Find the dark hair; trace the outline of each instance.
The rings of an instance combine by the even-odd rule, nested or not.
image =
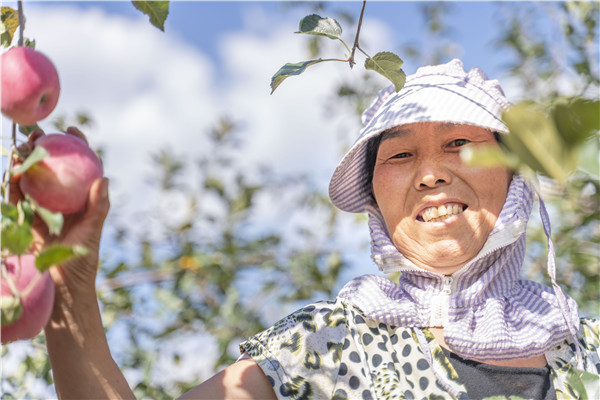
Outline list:
[[[386,130],[374,137],[369,140],[366,145],[366,156],[365,161],[366,175],[366,179],[364,183],[365,187],[364,188],[365,191],[370,193],[370,195],[375,201],[374,196],[372,189],[372,182],[374,170],[375,165],[379,146],[383,137],[389,130]],[[493,131],[494,139],[500,144],[502,143],[501,134],[497,131]]]
[[[375,201],[374,195],[372,189],[372,182],[374,170],[375,165],[379,146],[381,142],[383,135],[388,131],[385,131],[370,139],[366,144],[366,155],[365,162],[366,174],[366,178],[364,184],[365,185],[364,190],[370,193],[371,198]]]

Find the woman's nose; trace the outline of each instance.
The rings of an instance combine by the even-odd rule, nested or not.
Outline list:
[[[434,188],[443,185],[451,183],[452,176],[445,166],[435,160],[423,160],[418,167],[414,182],[415,189],[422,190]]]

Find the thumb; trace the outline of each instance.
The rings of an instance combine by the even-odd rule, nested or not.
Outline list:
[[[108,213],[110,207],[109,192],[108,188],[109,186],[109,182],[108,178],[100,178],[94,181],[90,189],[89,194],[87,207],[83,219],[89,223],[97,226],[98,230],[100,230]]]

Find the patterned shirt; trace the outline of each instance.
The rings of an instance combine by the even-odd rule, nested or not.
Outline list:
[[[367,319],[358,309],[338,299],[336,301],[318,302],[298,310],[275,324],[270,328],[250,338],[241,344],[241,349],[257,362],[271,383],[279,399],[365,399],[451,399],[449,388],[461,398],[468,398],[465,387],[454,368],[429,330],[387,325]],[[545,354],[550,369],[557,399],[585,398],[600,387],[600,342],[599,337],[600,321],[592,319],[582,319],[577,341],[584,359],[585,372],[576,370],[575,344],[568,340]],[[433,366],[429,363],[418,341],[419,331],[423,332],[430,351]],[[440,383],[438,376],[442,377],[445,382]]]

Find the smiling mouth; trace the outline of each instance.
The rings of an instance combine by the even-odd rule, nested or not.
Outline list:
[[[456,203],[448,203],[435,207],[430,207],[424,210],[418,215],[417,220],[425,222],[438,222],[446,219],[453,215],[457,215],[461,213],[468,208],[467,206],[462,204]]]

